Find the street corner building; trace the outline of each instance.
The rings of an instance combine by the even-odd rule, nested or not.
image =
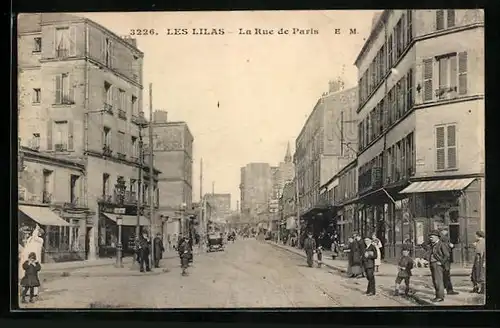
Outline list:
[[[358,170],[358,203],[360,207],[357,219],[363,232],[374,231],[383,242],[386,255],[398,257],[404,239],[409,238],[416,244],[422,244],[430,230],[445,228],[449,230],[451,242],[455,244],[454,255],[455,262],[471,262],[475,231],[484,228],[484,19],[483,10],[385,10],[374,22],[372,31],[356,60],[359,83],[358,131],[359,145],[357,162]]]
[[[31,179],[43,181],[43,187],[32,189],[34,200],[43,202],[48,195],[54,195],[51,200],[66,202],[78,207],[82,204],[86,218],[79,222],[78,236],[85,254],[84,259],[94,259],[99,256],[111,256],[115,249],[117,230],[115,208],[124,208],[124,239],[130,238],[138,221],[141,226],[149,226],[149,219],[142,208],[149,205],[149,193],[153,193],[156,208],[159,202],[158,179],[160,171],[149,172],[142,148],[144,129],[147,125],[142,110],[142,68],[144,55],[136,46],[134,39],[120,37],[93,21],[70,14],[49,13],[45,14],[21,14],[18,19],[19,113],[19,134],[22,149],[29,149],[29,157],[54,158],[61,162],[76,161],[83,172],[66,176],[60,163],[52,169],[45,158],[38,164],[42,166],[32,173]],[[141,207],[137,206],[141,194]],[[72,187],[64,188],[69,182]]]

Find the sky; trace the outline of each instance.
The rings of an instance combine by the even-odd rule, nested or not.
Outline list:
[[[319,97],[328,90],[328,81],[340,77],[344,80],[346,89],[357,84],[357,71],[354,62],[370,32],[374,11],[285,11],[189,12],[96,13],[77,14],[93,20],[121,36],[130,35],[132,29],[155,29],[155,35],[136,35],[138,48],[144,53],[143,82],[143,110],[149,118],[148,86],[152,82],[153,110],[166,110],[170,121],[186,121],[194,138],[193,171],[193,201],[199,200],[200,180],[200,159],[203,158],[203,193],[211,192],[213,181],[216,193],[231,193],[233,210],[239,197],[240,167],[252,162],[266,162],[275,166],[283,159],[288,141],[293,155],[296,138]],[[193,29],[224,29],[224,35],[193,35]],[[168,30],[177,29],[188,28],[188,35],[168,35]],[[316,29],[317,34],[292,34],[294,28],[300,30]],[[275,31],[272,35],[255,34],[255,29]],[[251,30],[252,35],[240,34],[240,29]],[[277,34],[280,29],[289,30],[288,34]],[[350,29],[356,29],[357,34],[350,34]]]

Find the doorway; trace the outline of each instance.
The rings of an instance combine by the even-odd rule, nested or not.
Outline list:
[[[92,228],[90,227],[86,227],[85,242],[85,260],[88,260],[89,256],[90,248],[90,233]]]

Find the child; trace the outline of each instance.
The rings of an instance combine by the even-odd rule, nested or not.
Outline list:
[[[40,285],[38,276],[38,272],[41,270],[41,266],[37,260],[35,252],[31,252],[28,256],[28,260],[24,262],[22,266],[25,271],[25,275],[21,280],[21,286],[23,287],[22,294],[21,302],[26,304],[26,295],[29,289],[30,297],[29,302],[34,303],[34,291],[35,287],[39,287]]]
[[[409,286],[410,282],[410,278],[412,274],[411,271],[413,268],[413,259],[409,256],[410,252],[409,248],[405,247],[402,251],[402,255],[398,263],[398,268],[399,268],[397,276],[395,283],[395,296],[399,296],[399,288],[402,281],[404,280],[405,284],[405,295],[408,295],[410,290]]]

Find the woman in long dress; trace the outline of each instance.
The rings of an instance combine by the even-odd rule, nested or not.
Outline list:
[[[373,234],[372,237],[372,243],[375,247],[377,252],[377,257],[374,262],[375,262],[375,272],[377,272],[379,271],[379,267],[381,264],[381,253],[380,248],[381,250],[382,245],[381,241],[377,238],[376,234]]]

